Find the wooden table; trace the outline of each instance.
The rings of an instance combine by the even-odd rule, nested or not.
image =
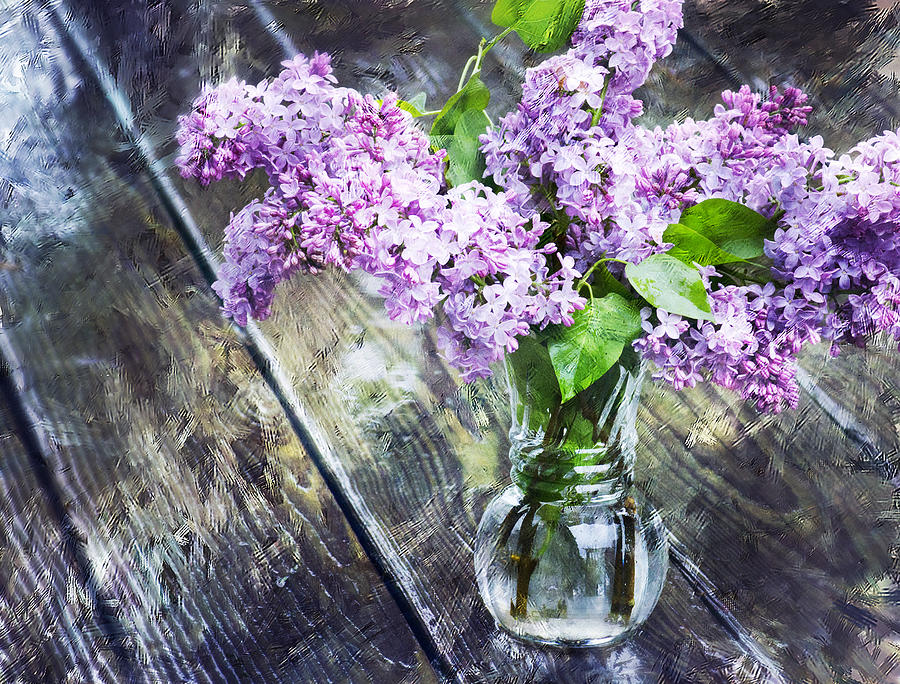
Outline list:
[[[0,681],[7,682],[900,682],[900,594],[898,556],[900,357],[886,340],[830,361],[820,349],[803,356],[804,394],[798,411],[763,418],[731,395],[707,386],[679,394],[654,386],[643,403],[638,478],[672,531],[672,566],[660,604],[636,638],[613,650],[561,651],[523,646],[497,631],[476,594],[472,564],[473,531],[487,502],[508,480],[506,405],[500,381],[461,386],[436,352],[433,328],[406,328],[389,322],[369,282],[336,274],[296,280],[282,290],[272,319],[242,331],[223,320],[210,285],[228,214],[262,191],[259,179],[201,189],[172,172],[174,117],[187,110],[202,81],[267,77],[294,51],[331,50],[342,84],[443,101],[480,36],[490,33],[488,2],[393,0],[219,3],[215,2],[0,2],[0,356],[3,362],[0,428]],[[686,7],[688,29],[642,91],[650,123],[710,114],[718,92],[746,81],[757,88],[786,81],[806,87],[818,108],[810,127],[838,151],[898,123],[898,88],[885,75],[898,51],[898,10],[859,2],[699,1]],[[498,114],[514,104],[523,67],[535,61],[513,41],[490,55],[486,69]]]

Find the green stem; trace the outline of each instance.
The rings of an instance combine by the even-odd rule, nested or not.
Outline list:
[[[493,47],[513,30],[511,27],[506,29],[489,41],[482,39],[479,45],[477,54],[469,58],[465,66],[459,82],[457,92],[461,91],[468,80],[476,75],[480,74],[484,57]],[[472,64],[472,71],[469,76],[469,68]]]
[[[604,80],[604,85],[601,92],[601,102],[599,107],[593,111],[591,125],[592,128],[597,125],[602,115],[608,88],[613,76],[610,74],[608,78]]]
[[[549,420],[546,427],[542,443],[545,447],[549,447],[559,440],[562,405],[561,401],[552,408]]]
[[[598,260],[593,264],[578,282],[575,289],[578,291],[584,286],[588,285],[587,280],[594,270],[596,268],[603,263],[612,261],[626,265],[630,262],[628,262],[618,258],[606,257]]]
[[[583,287],[589,284],[587,282],[589,277],[593,272],[602,262],[602,260],[598,260],[589,268],[578,282],[575,288],[576,292],[580,291],[582,287]],[[593,301],[593,293],[591,290],[591,297]]]
[[[498,548],[506,544],[511,534],[516,522],[528,507],[525,503],[512,508],[500,526],[497,543]]]
[[[518,542],[518,553],[511,556],[517,567],[516,593],[515,600],[511,603],[510,614],[513,618],[525,618],[527,614],[527,609],[530,581],[538,562],[532,555],[534,540],[537,528],[533,521],[537,508],[540,504],[535,503],[531,506],[522,521],[520,528]]]
[[[458,93],[462,90],[468,79],[469,69],[472,64],[477,62],[477,56],[473,54],[468,60],[465,65],[460,78],[457,90]]]
[[[513,27],[509,27],[499,34],[492,39],[492,40],[485,44],[483,50],[479,50],[482,57],[494,47],[499,42],[513,31]],[[480,62],[478,65],[480,71]]]
[[[624,509],[618,516],[619,522],[615,553],[615,567],[614,571],[610,613],[619,616],[627,623],[630,619],[635,603],[634,597],[635,589],[635,503],[633,497],[626,497]]]

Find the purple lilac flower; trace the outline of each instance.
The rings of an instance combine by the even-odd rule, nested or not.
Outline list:
[[[652,62],[668,54],[682,21],[680,0],[589,0],[569,51],[527,71],[521,103],[481,140],[490,174],[502,193],[475,182],[447,191],[443,186],[443,153],[431,154],[427,140],[391,95],[381,102],[335,85],[327,55],[294,58],[277,78],[253,86],[233,81],[203,92],[191,114],[180,119],[181,171],[206,183],[263,169],[273,187],[233,217],[226,231],[226,261],[216,285],[227,313],[239,323],[268,316],[276,285],[296,271],[316,271],[327,266],[364,270],[380,277],[389,316],[411,324],[441,312],[439,339],[443,351],[467,381],[490,374],[490,365],[516,349],[520,337],[549,324],[572,324],[572,312],[585,306],[574,282],[600,258],[637,262],[669,248],[662,236],[685,208],[712,197],[735,200],[777,221],[778,227],[764,249],[772,269],[760,283],[736,284],[726,267],[697,266],[709,294],[714,321],[696,321],[650,306],[641,311],[644,334],[633,344],[677,390],[708,378],[773,413],[798,403],[796,356],[804,345],[826,340],[861,344],[876,331],[900,336],[900,133],[885,132],[837,159],[818,136],[802,142],[794,132],[811,112],[800,90],[771,88],[765,99],[745,88],[725,92],[711,119],[649,130],[633,124],[643,107],[631,94],[647,78]],[[621,264],[609,263],[613,275],[622,277]]]
[[[816,137],[803,144],[791,132],[807,120],[806,97],[798,89],[771,90],[765,100],[745,87],[736,92],[726,91],[712,119],[650,131],[630,124],[639,109],[612,94],[626,98],[646,77],[653,60],[668,53],[680,20],[680,3],[645,4],[633,16],[630,3],[589,2],[572,50],[529,71],[519,108],[502,121],[500,129],[482,139],[493,180],[507,187],[517,206],[570,217],[564,248],[582,271],[604,256],[634,262],[668,249],[661,236],[683,209],[712,196],[738,201],[771,217],[777,212],[827,231],[835,202],[811,197],[810,179],[836,187],[827,170],[833,156]],[[663,310],[647,311],[644,329],[649,333],[634,345],[660,367],[659,375],[677,388],[693,385],[706,374],[716,383],[735,390],[768,412],[797,403],[795,356],[803,344],[820,340],[828,311],[824,296],[812,284],[832,273],[823,256],[798,258],[789,271],[774,269],[786,286],[771,303],[754,294],[752,287],[731,285],[712,267],[704,273],[716,322],[683,321]],[[597,118],[591,111],[603,96],[603,115]]]
[[[746,90],[725,94],[726,107],[717,108],[714,120],[697,124],[690,121],[659,134],[656,157],[666,164],[665,174],[648,166],[649,179],[696,177],[696,200],[718,195],[741,202],[771,216],[779,212],[779,226],[765,253],[772,261],[772,284],[740,286],[713,285],[710,297],[716,322],[694,322],[678,340],[661,340],[662,311],[656,316],[660,323],[634,345],[659,365],[660,375],[678,387],[695,383],[705,370],[713,381],[756,401],[761,410],[774,411],[797,404],[796,357],[802,346],[830,338],[835,354],[841,342],[863,345],[873,333],[884,332],[900,338],[900,134],[888,132],[863,143],[837,161],[818,136],[802,144],[785,126],[804,123],[808,110],[801,95],[789,89],[783,97],[773,90],[769,102],[761,102]],[[652,183],[655,197],[674,204],[664,183]],[[731,346],[722,343],[722,334],[730,327]],[[720,304],[727,293],[732,305],[724,310]],[[750,321],[752,335],[747,335],[747,327],[741,321]],[[683,185],[675,184],[676,193],[683,192]]]
[[[254,201],[233,217],[226,231],[225,261],[214,287],[223,299],[225,312],[244,326],[249,316],[261,319],[269,315],[276,285],[298,271],[314,272],[327,266],[364,270],[383,279],[382,291],[389,317],[408,324],[429,319],[440,304],[445,317],[439,334],[446,353],[467,380],[490,374],[489,365],[517,347],[517,338],[550,323],[572,323],[571,312],[585,303],[572,287],[578,274],[570,257],[548,267],[554,247],[537,249],[545,225],[532,213],[515,212],[507,197],[477,183],[444,192],[442,153],[432,154],[427,139],[391,94],[380,102],[351,90],[334,87],[327,56],[317,55],[311,61],[298,55],[275,80],[250,86],[232,81],[202,94],[193,113],[181,119],[179,163],[184,174],[196,176],[204,183],[228,176],[243,177],[254,168],[264,169],[272,186],[262,201]]]
[[[887,132],[860,144],[824,169],[818,181],[821,187],[813,191],[802,207],[796,207],[783,218],[790,228],[780,232],[769,248],[777,273],[818,310],[826,320],[822,327],[823,336],[834,341],[833,351],[837,353],[839,343],[848,342],[864,347],[866,338],[883,331],[900,341],[900,132]],[[809,218],[816,219],[815,230],[808,230]]]
[[[808,226],[827,224],[827,201],[812,200],[811,179],[822,176],[832,155],[817,138],[801,144],[786,126],[802,125],[808,112],[802,92],[788,88],[783,95],[773,88],[765,102],[746,87],[736,92],[726,91],[711,120],[700,122],[690,120],[652,131],[635,129],[646,150],[637,182],[642,205],[655,224],[649,233],[662,248],[661,232],[686,207],[715,196],[742,203],[770,217],[779,212]],[[796,384],[796,355],[803,344],[820,341],[826,313],[824,296],[812,285],[831,273],[823,260],[799,255],[799,230],[779,229],[769,249],[775,282],[767,285],[734,285],[713,267],[702,269],[715,321],[691,321],[680,336],[663,338],[659,332],[667,312],[655,311],[656,326],[646,323],[649,334],[635,341],[635,347],[659,366],[659,376],[679,388],[696,384],[706,373],[713,382],[738,392],[743,398],[755,401],[761,411],[777,412],[786,406],[795,406],[800,393]],[[589,237],[583,243],[590,251],[583,259],[594,259],[598,248],[609,250],[612,244]]]
[[[264,168],[271,178],[286,168],[303,162],[308,152],[322,148],[322,143],[341,129],[348,102],[346,89],[335,88],[328,55],[316,53],[310,60],[301,55],[282,63],[285,68],[276,79],[253,86],[233,79],[214,88],[206,88],[193,104],[192,113],[180,117],[177,140],[181,148],[176,163],[185,177],[197,177],[203,185],[227,177],[243,178],[253,169]]]
[[[232,81],[205,92],[195,104],[196,110],[182,119],[178,137],[183,146],[178,161],[184,175],[197,175],[202,182],[234,175],[243,176],[253,168],[263,168],[273,184],[263,203],[253,202],[233,219],[226,234],[226,259],[216,288],[224,297],[226,311],[243,324],[248,313],[260,319],[268,315],[272,287],[296,270],[316,270],[328,265],[354,269],[369,248],[369,235],[376,226],[394,221],[426,220],[445,203],[438,197],[442,181],[442,155],[430,153],[427,139],[390,96],[382,104],[351,90],[334,87],[327,55],[316,55],[310,61],[301,55],[283,64],[285,68],[277,78],[252,86]],[[274,212],[284,219],[279,223],[268,216]]]
[[[511,208],[506,198],[477,183],[471,183],[449,192],[450,203],[443,225],[444,234],[450,236],[451,258],[435,275],[445,296],[442,307],[447,321],[439,328],[439,339],[446,356],[462,373],[463,381],[489,376],[490,365],[518,347],[517,337],[529,334],[531,327],[542,328],[551,323],[572,325],[571,311],[584,308],[585,301],[572,287],[579,275],[571,257],[563,258],[551,275],[548,259],[555,251],[554,245],[538,250],[538,241],[546,227],[534,216],[527,220]]]
[[[497,184],[504,188],[518,207],[540,206],[546,200],[541,191],[555,188],[554,165],[562,151],[596,136],[615,142],[629,133],[632,119],[642,114],[642,103],[632,97],[633,91],[646,80],[653,62],[669,53],[682,21],[681,0],[642,0],[639,4],[628,0],[589,0],[578,28],[572,38],[573,47],[565,54],[553,57],[526,72],[522,98],[516,109],[501,120],[499,126],[482,137],[488,172]]]
[[[325,264],[320,255],[290,250],[291,236],[297,221],[297,213],[287,208],[270,190],[262,201],[254,200],[231,218],[226,228],[225,262],[221,268],[218,281],[212,286],[222,299],[225,313],[241,325],[246,325],[248,316],[261,319],[269,315],[276,285],[298,269],[315,272]]]

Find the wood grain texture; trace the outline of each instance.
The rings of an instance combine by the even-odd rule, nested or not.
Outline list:
[[[658,502],[670,530],[681,539],[734,615],[782,661],[790,681],[830,681],[855,670],[856,681],[889,681],[890,662],[882,664],[871,648],[879,631],[889,653],[897,639],[896,622],[873,619],[870,628],[852,621],[852,604],[890,585],[891,551],[897,532],[892,513],[892,485],[851,465],[852,444],[807,397],[797,411],[774,418],[762,418],[724,393],[699,390],[675,396],[663,391],[646,402],[644,418],[647,441],[639,475]],[[678,488],[678,497],[667,496],[669,486]]]
[[[475,524],[490,495],[506,482],[506,419],[502,385],[492,382],[461,389],[435,353],[432,330],[408,330],[386,321],[370,283],[334,277],[299,279],[283,290],[277,314],[264,327],[307,410],[327,437],[391,544],[384,554],[416,572],[408,588],[435,618],[428,628],[462,678],[471,681],[822,681],[891,681],[895,676],[897,626],[891,548],[896,539],[896,514],[885,474],[847,456],[855,448],[818,406],[806,401],[798,413],[765,420],[721,393],[705,390],[680,395],[654,391],[642,413],[645,454],[638,475],[709,584],[689,586],[674,570],[659,608],[637,640],[611,652],[568,653],[523,647],[497,633],[475,595],[470,548]],[[324,2],[302,5],[293,3],[220,5],[211,13],[185,13],[174,2],[104,14],[102,3],[92,8],[87,27],[100,41],[147,137],[165,145],[175,113],[185,109],[201,78],[215,80],[234,74],[255,79],[271,72],[285,46],[339,50],[338,71],[344,83],[377,90],[386,82],[408,95],[423,89],[435,99],[445,95],[486,22],[484,12],[469,15],[464,4]],[[838,90],[818,122],[850,139],[874,132],[876,122],[891,121],[891,99],[865,98],[887,86],[848,66],[868,58],[854,32],[828,33],[837,13],[806,14],[812,34],[833,35],[830,60],[812,69],[786,57],[797,47],[787,40],[766,47],[780,57],[755,58],[740,17],[771,15],[771,2],[690,6],[699,35],[681,46],[644,89],[650,120],[709,113],[714,93],[744,74],[755,82],[801,76],[811,83],[852,74],[853,98]],[[131,317],[97,320],[100,330],[131,329],[140,341],[170,338],[169,307],[189,350],[194,320],[181,292],[209,298],[151,197],[142,210],[153,216],[152,249],[130,247],[132,265],[155,295],[165,281],[164,313],[141,327]],[[871,353],[834,361],[825,372],[811,361],[810,372],[890,449],[896,364]],[[259,186],[226,184],[202,193],[188,184],[182,189],[211,242],[217,244],[228,213],[259,192]],[[703,591],[714,594],[745,628],[753,642],[780,662],[773,670],[719,626],[703,604]],[[229,377],[237,393],[247,392],[254,374],[235,339],[227,337]],[[499,112],[516,94],[509,66],[528,59],[512,54],[504,68],[493,62],[488,74],[500,87]],[[191,489],[171,492],[170,509],[204,496]],[[128,148],[100,153],[127,174]],[[144,352],[136,352],[132,375],[150,382]],[[216,606],[234,596],[204,589],[203,597]],[[261,30],[260,16],[283,23],[284,32]],[[191,458],[204,444],[184,443],[181,458]],[[99,263],[113,269],[118,259],[88,252]],[[143,425],[170,425],[157,411]],[[862,381],[857,372],[861,357],[872,372]],[[856,97],[874,104],[859,118]],[[879,401],[873,403],[868,379],[877,379]],[[763,21],[753,27],[765,36],[776,31]],[[276,477],[271,492],[293,491]],[[209,370],[195,366],[189,377],[204,376]],[[224,400],[221,392],[210,392],[210,404]],[[167,617],[150,624],[183,625]],[[255,522],[265,506],[250,510]],[[890,31],[872,32],[877,42]],[[226,478],[219,495],[236,480]],[[189,393],[180,406],[198,399]],[[241,527],[232,538],[250,534]],[[102,110],[99,97],[89,107]]]
[[[153,196],[145,177],[131,172],[130,155],[100,94],[78,76],[45,14],[36,11],[16,27],[24,70],[17,89],[3,94],[5,109],[15,116],[15,136],[7,139],[0,174],[4,179],[2,303],[5,338],[21,362],[25,394],[41,419],[38,428],[52,447],[45,453],[69,516],[84,542],[91,569],[123,630],[137,666],[131,674],[136,681],[344,682],[433,681],[434,675],[373,567],[368,563],[333,498],[316,473],[233,329],[224,324],[208,287],[176,235],[159,221],[159,208],[146,203],[140,195]],[[79,588],[54,586],[46,602],[68,601],[77,609]],[[88,665],[101,668],[104,651],[85,646]],[[67,660],[48,657],[44,667],[64,667]],[[26,26],[40,43],[28,51]],[[52,551],[52,524],[41,541]],[[28,569],[42,573],[40,555]],[[34,622],[53,618],[36,611]]]
[[[4,390],[0,404],[0,626],[0,680],[26,683],[115,681],[125,670],[106,636],[110,633],[102,628],[88,584],[71,548],[74,543],[46,498],[47,494],[13,416],[12,407]],[[2,382],[6,391],[9,368],[4,368]]]

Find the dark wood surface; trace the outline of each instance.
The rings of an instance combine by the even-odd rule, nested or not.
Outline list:
[[[40,419],[32,428],[40,436],[57,495],[76,529],[103,601],[121,634],[119,673],[108,681],[431,681],[433,673],[404,620],[235,333],[220,317],[215,299],[159,208],[144,201],[153,194],[144,175],[130,171],[129,153],[113,117],[88,83],[55,93],[21,118],[10,166],[35,172],[8,205],[11,224],[4,234],[7,269],[2,272],[4,339],[24,378],[23,401]],[[23,74],[24,92],[37,105],[34,79],[53,66],[31,51],[38,63]],[[84,590],[75,585],[48,592],[45,600],[75,601]],[[46,52],[63,58],[52,30],[41,34]],[[59,546],[38,544],[37,549],[51,552]]]
[[[272,319],[242,332],[222,320],[208,282],[229,213],[262,191],[258,181],[201,188],[178,179],[170,168],[175,115],[186,110],[203,81],[271,76],[286,53],[318,49],[335,52],[341,82],[368,90],[424,91],[434,103],[451,91],[463,62],[488,26],[489,3],[322,1],[310,3],[136,3],[25,4],[0,20],[3,99],[0,297],[6,409],[0,412],[3,549],[0,553],[0,681],[153,681],[780,682],[900,682],[897,467],[900,426],[900,362],[888,343],[826,361],[821,349],[805,356],[806,388],[799,411],[763,418],[728,394],[708,387],[680,393],[652,386],[643,402],[638,477],[673,534],[672,566],[661,603],[637,637],[615,650],[563,651],[522,646],[497,631],[476,595],[471,558],[474,529],[489,498],[508,482],[506,399],[500,380],[461,386],[436,352],[433,329],[400,327],[388,320],[370,282],[335,274],[297,279],[282,290]],[[709,116],[717,92],[746,80],[756,86],[786,80],[806,87],[821,106],[813,125],[837,149],[897,124],[897,87],[878,72],[897,50],[897,16],[862,3],[692,3],[680,44],[643,90],[650,121]],[[514,103],[520,69],[534,59],[511,44],[487,67],[497,113]]]

